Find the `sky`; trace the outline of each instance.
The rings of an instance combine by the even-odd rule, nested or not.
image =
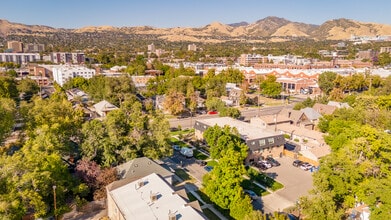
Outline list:
[[[245,21],[249,23],[253,23],[268,16],[276,16],[292,21],[319,25],[328,20],[342,18],[346,18],[364,22],[372,22],[384,24],[391,24],[391,0],[385,0],[136,0],[18,0],[2,0],[0,6],[0,18],[13,22],[31,25],[44,25],[59,28],[80,28],[88,26],[109,26],[120,27],[149,26],[162,28],[175,27],[202,27],[213,22],[228,24]]]

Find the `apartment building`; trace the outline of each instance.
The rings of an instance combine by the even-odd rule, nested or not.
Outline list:
[[[81,64],[85,62],[85,54],[83,53],[78,53],[60,52],[54,52],[50,54],[51,63],[52,62],[56,64]]]
[[[35,62],[40,60],[40,54],[38,53],[0,53],[0,62],[10,62],[18,64],[26,64],[31,62]]]
[[[255,64],[259,63],[263,63],[267,62],[267,57],[261,56],[263,55],[255,54],[242,54],[239,59],[239,64],[245,66],[253,66]]]
[[[53,66],[52,69],[53,77],[54,81],[58,83],[62,87],[69,79],[77,77],[82,77],[87,79],[91,78],[96,75],[96,71],[93,69],[89,69],[85,67],[81,66],[73,65],[61,65],[57,66]]]
[[[43,44],[39,44],[27,43],[29,44],[24,44],[23,47],[24,52],[29,53],[34,53],[43,52],[45,49],[45,45]]]
[[[228,126],[232,128],[236,128],[242,140],[246,143],[249,148],[248,155],[245,161],[246,163],[250,163],[254,161],[258,161],[260,158],[264,158],[268,156],[277,157],[281,156],[283,152],[283,147],[285,143],[285,140],[282,134],[280,134],[270,129],[265,128],[241,121],[228,117],[220,117],[218,118],[212,118],[208,119],[196,120],[194,127],[195,129],[195,137],[198,139],[203,139],[203,134],[207,128],[212,127],[216,125],[220,127]]]
[[[380,49],[380,53],[391,53],[391,47],[381,47]]]
[[[23,51],[23,43],[18,41],[9,41],[8,40],[7,45],[8,50],[12,51],[14,53],[22,53]]]

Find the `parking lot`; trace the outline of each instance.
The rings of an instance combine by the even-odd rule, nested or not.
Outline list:
[[[312,175],[311,171],[305,171],[299,168],[292,165],[294,159],[288,157],[276,158],[281,164],[281,166],[275,167],[268,169],[264,172],[268,175],[284,185],[284,188],[273,193],[262,197],[261,199],[262,201],[264,212],[282,211],[282,210],[291,206],[294,206],[296,202],[301,196],[308,195],[308,191],[313,188],[312,179]]]
[[[273,178],[283,184],[284,188],[270,194],[261,197],[253,202],[254,208],[262,211],[266,213],[270,213],[276,211],[281,211],[289,207],[294,206],[297,201],[301,196],[308,195],[308,191],[313,188],[312,181],[312,175],[311,171],[305,171],[298,167],[292,165],[294,159],[287,157],[277,158],[277,160],[282,165],[270,168],[262,172]],[[203,175],[208,172],[201,166],[195,162],[195,158],[187,158],[176,151],[172,157],[169,160],[178,166],[183,168],[197,180],[196,184],[199,188],[201,185]]]

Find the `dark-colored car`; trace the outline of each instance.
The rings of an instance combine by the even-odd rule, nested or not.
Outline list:
[[[299,160],[294,160],[296,161],[293,161],[292,165],[296,167],[300,167],[303,163],[303,162]]]
[[[267,157],[266,160],[267,161],[274,167],[276,166],[280,166],[280,163],[278,161],[271,157]]]
[[[204,169],[208,172],[212,171],[213,169],[213,167],[211,166],[205,166]]]
[[[261,170],[263,170],[263,171],[268,169],[266,165],[262,163],[255,163],[254,166],[255,166]]]
[[[195,160],[195,162],[201,166],[204,166],[208,163],[206,161],[200,160]]]

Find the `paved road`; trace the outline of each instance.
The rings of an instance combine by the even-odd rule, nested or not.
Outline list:
[[[276,114],[281,111],[281,109],[285,106],[283,105],[279,106],[267,107],[253,108],[252,108],[241,110],[241,116],[242,116],[246,119],[244,120],[249,120],[250,118],[255,117],[261,115],[271,115]]]
[[[274,107],[270,107],[250,108],[242,110],[241,109],[241,114],[244,118],[244,120],[248,120],[253,117],[260,115],[269,115],[278,113],[285,106],[272,106]],[[195,122],[197,119],[201,119],[214,118],[219,117],[219,115],[197,115],[197,116],[185,118],[178,119],[178,118],[169,119],[170,127],[175,128],[176,128],[180,125],[182,129],[191,128],[193,127]]]

